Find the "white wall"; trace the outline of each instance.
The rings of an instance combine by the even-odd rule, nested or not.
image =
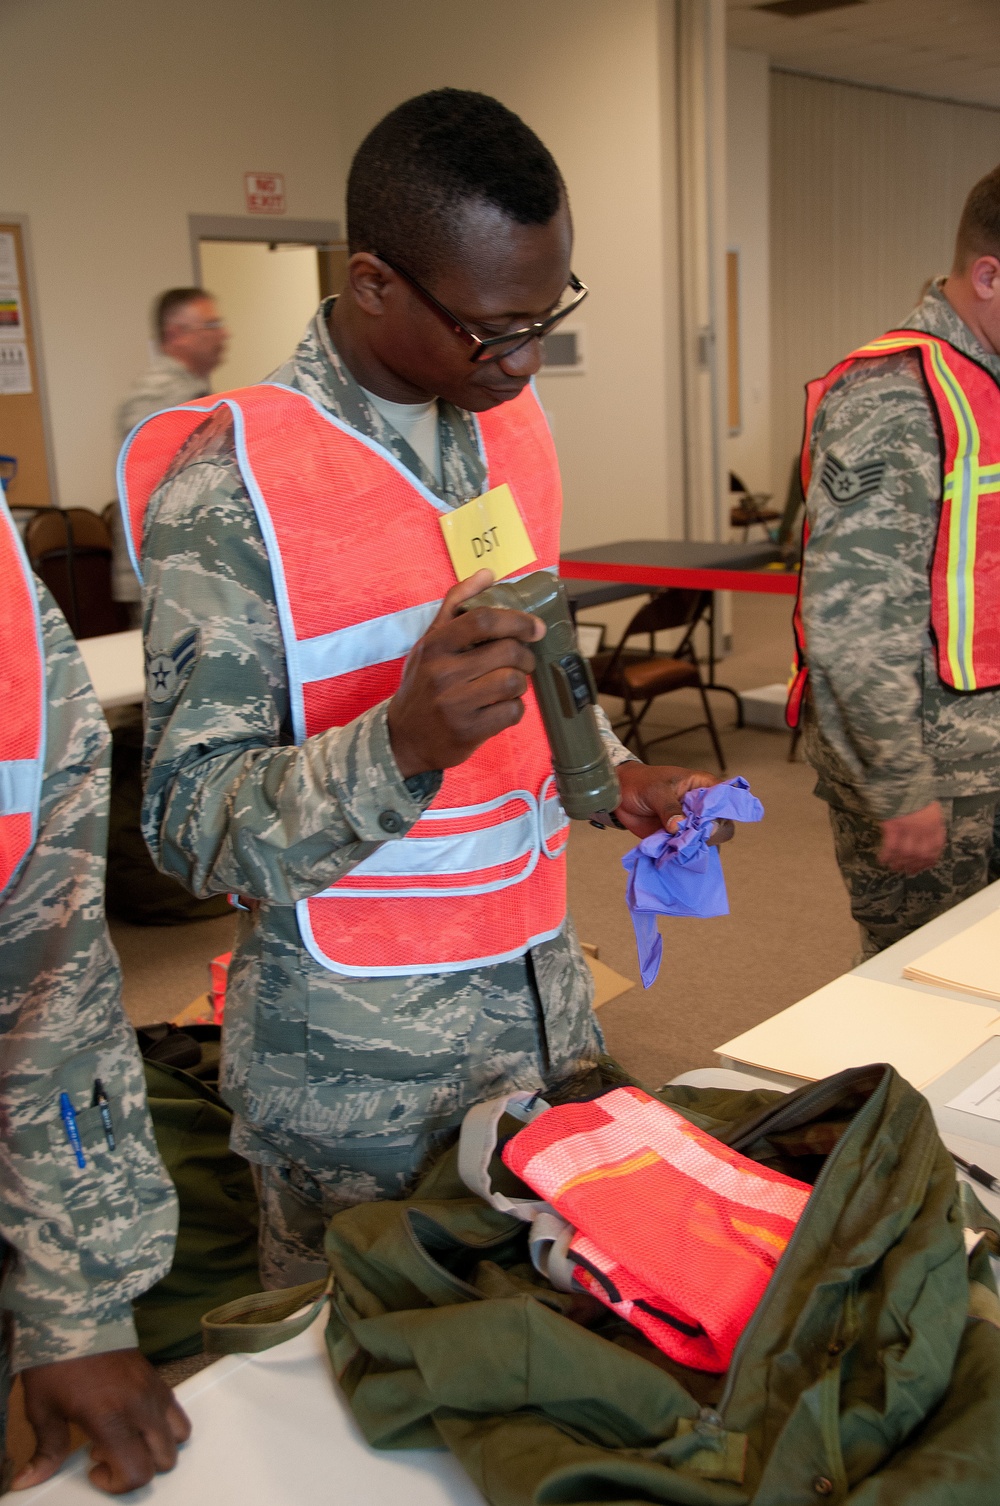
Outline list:
[[[336,85],[332,77],[336,30],[331,7],[311,0],[124,0],[5,0],[0,9],[0,55],[5,61],[0,97],[0,210],[29,214],[39,303],[36,313],[47,371],[59,495],[63,504],[99,507],[113,494],[114,410],[131,378],[148,361],[149,307],[158,291],[192,281],[187,214],[244,214],[243,173],[252,170],[284,171],[290,217],[338,218],[345,163],[334,115]]]
[[[762,53],[729,49],[727,53],[727,247],[740,253],[741,432],[726,440],[726,464],[755,491],[774,490],[771,449],[771,395],[769,74],[768,57]]]
[[[669,246],[665,300],[664,245],[671,233],[670,176],[673,170],[673,100],[661,111],[661,67],[673,24],[674,0],[509,0],[499,9],[489,0],[382,0],[377,9],[340,0],[123,0],[3,0],[0,10],[0,56],[11,60],[0,90],[0,210],[29,214],[39,295],[38,324],[47,367],[60,501],[99,507],[113,492],[114,410],[133,374],[147,362],[149,304],[160,290],[192,279],[187,215],[244,214],[243,173],[252,169],[284,172],[290,218],[342,218],[346,166],[360,139],[385,111],[416,91],[447,84],[492,92],[518,111],[550,145],[568,181],[577,230],[574,268],[593,290],[584,311],[589,372],[576,378],[540,377],[564,468],[567,545],[584,545],[611,536],[678,535],[683,522],[676,371],[671,367],[676,260]]]
[[[539,386],[562,461],[566,501],[564,541],[571,548],[626,534],[667,536],[671,509],[681,500],[667,482],[657,6],[653,0],[507,0],[499,8],[489,0],[381,0],[378,10],[378,66],[357,66],[372,48],[371,11],[363,5],[341,11],[337,48],[340,119],[346,151],[351,152],[384,112],[409,95],[444,85],[489,91],[520,114],[550,147],[567,180],[576,229],[574,270],[593,290],[578,319],[586,328],[588,372],[575,377],[541,375]]]
[[[959,214],[971,185],[1000,161],[1000,111],[906,97],[848,85],[776,73],[772,75],[772,333],[775,472],[781,481],[801,443],[804,382],[823,373],[855,347],[908,315],[926,278],[949,270]]]

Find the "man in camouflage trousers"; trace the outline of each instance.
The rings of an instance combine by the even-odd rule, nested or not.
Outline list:
[[[939,672],[931,626],[931,579],[942,499],[942,435],[919,355],[910,350],[855,361],[831,384],[817,411],[811,434],[811,479],[806,500],[809,533],[803,562],[802,613],[809,676],[804,715],[805,753],[819,775],[816,793],[829,803],[836,853],[860,930],[863,957],[870,957],[1000,876],[1000,688],[964,693],[945,684]],[[952,272],[935,282],[902,329],[934,334],[1000,382],[1000,171],[999,167],[973,188],[962,215]],[[996,595],[982,616],[1000,634]],[[1000,496],[982,497],[979,509],[1000,507]]]
[[[93,1441],[92,1482],[114,1493],[146,1484],[155,1472],[169,1469],[191,1428],[171,1392],[138,1350],[130,1303],[166,1273],[172,1260],[177,1217],[176,1198],[158,1155],[147,1108],[142,1065],[134,1034],[122,1011],[120,971],[104,918],[103,900],[110,771],[110,734],[67,624],[47,591],[35,582],[41,613],[47,717],[43,778],[36,839],[0,901],[0,1253],[3,1269],[0,1298],[6,1336],[0,1359],[0,1441],[10,1372],[22,1374],[27,1415],[37,1437],[37,1454],[12,1482],[14,1490],[40,1484],[57,1470],[70,1449],[69,1422],[78,1424]],[[59,1110],[63,1091],[76,1108],[86,1166],[78,1167]],[[105,1086],[115,1146],[112,1151],[92,1102],[95,1081]]]
[[[486,738],[519,721],[539,623],[525,614],[496,611],[480,641],[454,607],[489,582],[484,571],[449,592],[438,618],[410,652],[399,691],[354,718],[293,745],[289,680],[271,571],[255,513],[236,462],[233,421],[223,408],[193,433],[148,504],[142,551],[147,666],[145,835],[156,862],[200,895],[233,889],[259,903],[239,920],[227,991],[222,1090],[236,1113],[233,1146],[256,1166],[261,1205],[261,1273],[266,1286],[288,1285],[323,1274],[322,1234],[332,1212],[356,1202],[404,1195],[427,1158],[474,1102],[519,1088],[540,1089],[593,1063],[601,1048],[589,974],[568,916],[556,935],[508,959],[463,970],[349,977],[320,965],[304,943],[293,906],[327,888],[383,845],[406,836],[441,787],[443,769],[462,763]],[[486,97],[444,90],[403,105],[376,128],[354,160],[348,191],[350,281],[340,299],[324,301],[292,359],[271,378],[311,397],[318,409],[383,449],[446,510],[480,493],[485,474],[474,415],[519,396],[542,359],[536,335],[483,364],[473,364],[456,320],[488,339],[547,317],[567,285],[571,231],[564,190],[552,157],[518,119]],[[678,811],[686,771],[647,767],[632,759],[604,723],[604,731],[623,781],[622,821],[644,836]],[[517,214],[504,207],[503,193],[524,195]],[[489,670],[491,705],[476,700]]]

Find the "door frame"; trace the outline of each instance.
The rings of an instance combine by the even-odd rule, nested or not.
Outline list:
[[[201,286],[200,241],[208,240],[314,245],[320,250],[344,243],[341,225],[339,220],[296,220],[264,216],[231,216],[190,214],[188,218],[194,285]]]

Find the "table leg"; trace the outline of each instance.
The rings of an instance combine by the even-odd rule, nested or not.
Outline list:
[[[709,594],[709,602],[706,615],[709,633],[709,672],[705,690],[715,690],[728,694],[735,699],[737,710],[737,728],[743,728],[745,724],[743,703],[739,692],[734,688],[727,685],[715,683],[716,652],[715,647],[715,592]]]

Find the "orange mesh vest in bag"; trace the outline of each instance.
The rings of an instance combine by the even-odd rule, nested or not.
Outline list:
[[[255,510],[270,562],[288,668],[295,741],[352,721],[395,693],[406,655],[430,625],[455,577],[438,522],[445,506],[390,453],[291,388],[262,384],[155,414],[130,435],[119,459],[120,493],[134,560],[139,555],[146,506],[180,447],[210,412],[224,404],[232,412],[239,469]],[[446,772],[440,792],[406,837],[387,841],[325,892],[296,906],[302,941],[315,959],[334,972],[362,976],[456,971],[521,955],[532,945],[557,934],[566,916],[564,850],[569,825],[557,797],[551,758],[533,691],[528,690],[522,722],[486,742],[467,762]],[[561,492],[554,448],[536,396],[530,388],[513,401],[475,418],[490,488],[509,483],[537,557],[525,570],[557,569]]]
[[[853,363],[911,350],[919,355],[925,384],[938,418],[942,445],[942,500],[931,572],[931,629],[939,678],[950,688],[967,693],[1000,686],[1000,387],[989,372],[944,340],[918,331],[892,331],[853,352],[822,378],[808,384],[801,472],[803,492],[807,496],[811,477],[811,437],[817,411],[826,393]],[[796,659],[786,714],[787,723],[794,728],[799,722],[808,673],[800,581],[794,616]],[[809,532],[805,525],[802,552]]]
[[[44,654],[38,603],[29,566],[15,525],[5,502],[0,498],[0,741],[0,899],[11,887],[36,838],[43,769],[46,717]]]
[[[502,1160],[575,1230],[566,1252],[576,1282],[641,1330],[657,1347],[682,1364],[712,1372],[726,1369],[738,1338],[757,1305],[813,1189],[734,1152],[637,1087],[626,1086],[589,1101],[548,1108],[505,1144]]]

